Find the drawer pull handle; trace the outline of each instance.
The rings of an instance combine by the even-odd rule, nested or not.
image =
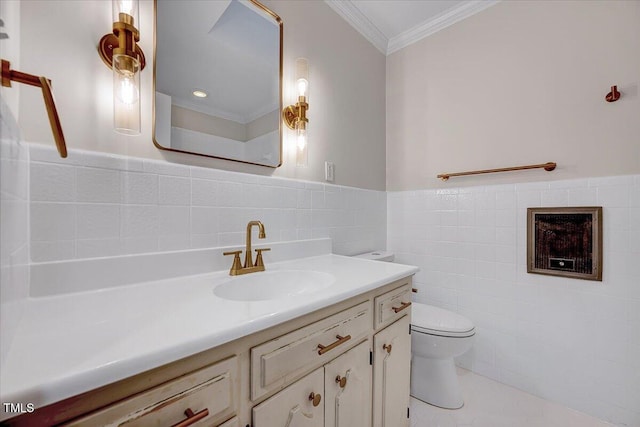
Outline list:
[[[390,354],[392,350],[392,346],[390,343],[389,345],[385,344],[383,345],[383,349],[387,351],[388,354]]]
[[[317,349],[318,347],[318,355],[322,355],[329,351],[346,342],[351,339],[351,335],[348,335],[343,337],[339,335],[335,335],[337,340],[331,344],[327,346],[321,345],[323,344],[318,344]]]
[[[208,407],[196,413],[194,413],[189,407],[183,412],[188,418],[178,423],[173,425],[172,427],[186,427],[191,425],[202,419],[206,418],[209,414]]]
[[[414,293],[418,293],[418,289],[416,288],[412,288],[412,292]]]
[[[313,392],[309,395],[309,401],[311,401],[314,407],[316,407],[320,404],[321,400],[321,395]]]
[[[392,307],[392,310],[395,312],[393,313],[397,313],[411,306],[411,302],[409,302],[403,303],[405,302],[401,303],[400,307]]]
[[[345,387],[347,383],[347,379],[346,377],[342,377],[339,375],[338,375],[335,380],[336,383],[339,384],[340,387],[343,388]]]

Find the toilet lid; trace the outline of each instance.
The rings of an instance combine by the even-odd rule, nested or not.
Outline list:
[[[418,332],[441,336],[460,337],[467,337],[475,334],[474,324],[467,318],[456,313],[436,307],[424,304],[414,303],[412,306],[412,330]]]

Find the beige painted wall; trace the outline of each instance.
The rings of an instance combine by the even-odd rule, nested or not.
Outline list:
[[[391,55],[387,58],[387,190],[397,190],[561,179],[568,178],[640,173],[640,100],[637,93],[640,80],[640,1],[505,1]],[[559,166],[555,172],[529,171],[451,179],[447,184],[435,178],[438,173],[542,163],[556,161]],[[612,84],[617,84],[624,95],[617,103],[605,103],[604,97]]]
[[[45,75],[51,79],[68,147],[178,162],[253,173],[319,181],[324,181],[324,160],[336,162],[336,184],[381,190],[385,189],[385,57],[322,1],[265,1],[284,21],[284,54],[285,76],[289,77],[296,57],[307,57],[310,64],[310,136],[309,168],[301,169],[287,156],[283,167],[275,169],[157,150],[152,143],[152,99],[153,1],[141,0],[140,13],[141,45],[149,62],[141,75],[142,97],[142,135],[135,137],[121,136],[112,131],[112,72],[103,64],[96,51],[97,42],[111,27],[111,2],[103,0],[39,1],[21,1],[21,71]],[[20,125],[26,141],[53,144],[40,91],[34,88],[22,88],[20,96]],[[285,101],[291,101],[291,82],[285,79]],[[285,132],[285,151],[294,134]],[[71,21],[74,25],[60,25]]]

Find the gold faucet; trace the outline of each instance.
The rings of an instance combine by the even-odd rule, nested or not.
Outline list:
[[[240,258],[241,250],[237,251],[224,252],[223,255],[234,255],[233,263],[229,274],[233,276],[256,272],[265,270],[263,259],[262,252],[271,250],[270,248],[256,249],[257,255],[255,263],[254,263],[252,258],[251,237],[251,233],[253,225],[258,226],[259,230],[258,238],[264,239],[266,236],[264,225],[259,221],[251,221],[247,224],[246,233],[246,239],[245,258],[244,265],[241,264]]]

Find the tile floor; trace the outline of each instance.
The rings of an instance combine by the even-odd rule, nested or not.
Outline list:
[[[435,407],[411,397],[411,427],[597,427],[612,426],[611,424],[552,402],[540,398],[463,369],[458,368],[458,373],[465,403],[461,409],[455,410],[448,410]]]

